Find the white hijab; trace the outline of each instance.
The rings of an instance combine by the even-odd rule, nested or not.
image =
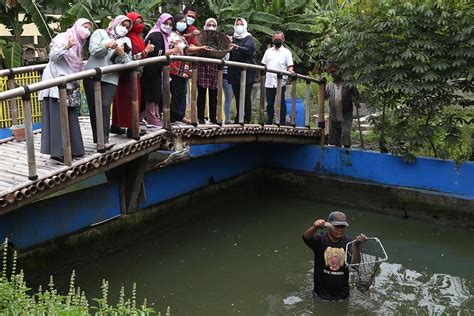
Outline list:
[[[235,31],[234,34],[234,38],[238,39],[242,39],[250,35],[251,35],[247,30],[247,26],[248,24],[246,20],[242,18],[237,18],[234,23],[234,30],[235,30],[237,21],[239,21],[239,20],[243,22],[244,31],[240,34],[237,34]]]

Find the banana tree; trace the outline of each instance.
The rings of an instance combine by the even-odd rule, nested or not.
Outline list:
[[[50,42],[52,38],[52,32],[48,24],[37,3],[33,0],[19,0],[18,2],[13,0],[0,0],[0,19],[5,27],[9,30],[13,37],[13,40],[6,40],[6,43],[2,46],[4,47],[2,59],[4,66],[8,68],[18,67],[22,65],[22,54],[21,35],[22,34],[24,25],[33,22],[37,27],[42,37],[45,39],[46,43]],[[24,17],[21,21],[19,17],[19,13],[25,13]]]

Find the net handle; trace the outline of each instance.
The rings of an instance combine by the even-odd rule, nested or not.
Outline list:
[[[388,260],[388,256],[383,245],[377,237],[367,237],[367,240],[375,240],[380,246],[383,252],[384,256],[385,257],[378,260],[370,262],[371,263],[370,264],[377,263],[379,263],[384,262]],[[367,263],[348,263],[347,258],[348,260],[348,253],[349,245],[354,244],[357,240],[358,239],[354,239],[354,240],[346,244],[346,249],[345,262],[346,266],[350,267],[361,266],[359,265],[369,264]]]

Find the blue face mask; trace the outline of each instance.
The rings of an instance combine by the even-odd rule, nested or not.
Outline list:
[[[182,31],[186,30],[187,26],[186,22],[177,22],[176,25],[176,29],[180,32],[184,32]]]
[[[191,17],[186,17],[186,20],[188,25],[192,25],[194,23],[195,19]]]

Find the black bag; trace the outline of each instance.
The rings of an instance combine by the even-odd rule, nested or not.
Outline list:
[[[73,108],[80,107],[81,103],[81,96],[79,87],[72,89],[67,89],[67,106]]]

